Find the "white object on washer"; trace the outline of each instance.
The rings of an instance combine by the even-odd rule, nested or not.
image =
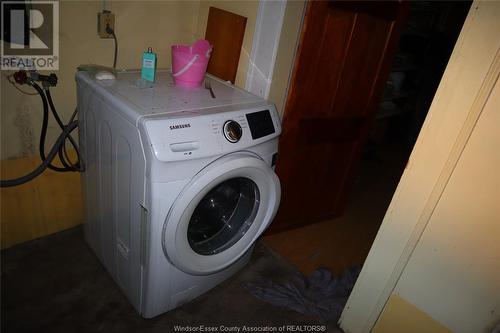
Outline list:
[[[98,80],[113,80],[116,78],[115,76],[112,72],[106,71],[100,71],[95,74],[95,78]]]
[[[215,78],[206,76],[217,98],[212,98],[209,91],[203,88],[191,89],[180,88],[173,85],[170,72],[160,70],[155,85],[146,87],[136,84],[140,78],[140,71],[125,71],[118,74],[114,81],[99,81],[87,72],[77,72],[80,141],[85,172],[82,177],[85,202],[85,238],[91,247],[139,313],[147,319],[172,309],[202,294],[233,274],[247,263],[256,240],[265,230],[275,215],[280,201],[280,183],[273,170],[281,127],[278,115],[273,104]]]

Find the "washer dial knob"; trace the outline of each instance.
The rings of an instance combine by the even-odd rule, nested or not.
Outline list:
[[[224,123],[223,128],[223,132],[225,137],[229,142],[234,143],[238,142],[240,139],[242,135],[242,129],[238,122],[237,122],[233,120],[229,120]]]

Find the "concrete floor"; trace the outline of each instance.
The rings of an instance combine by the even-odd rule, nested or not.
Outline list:
[[[82,229],[80,227],[36,240],[2,251],[1,284],[1,331],[6,333],[11,332],[65,332],[173,332],[176,325],[187,326],[205,325],[218,327],[223,326],[264,326],[279,327],[283,325],[326,325],[326,332],[340,332],[334,323],[326,323],[282,307],[276,307],[255,298],[244,288],[244,283],[250,282],[258,284],[267,281],[282,282],[287,280],[294,271],[293,267],[262,244],[258,244],[249,265],[237,274],[217,287],[184,306],[152,319],[143,319],[137,314],[100,263],[83,241]]]
[[[326,332],[341,332],[334,323],[326,323],[285,308],[276,307],[255,298],[244,288],[244,283],[282,282],[288,280],[296,268],[305,273],[310,273],[319,266],[326,266],[337,274],[353,264],[361,265],[364,261],[384,215],[405,164],[404,152],[399,152],[392,149],[390,153],[365,158],[345,213],[342,217],[273,235],[264,237],[264,242],[279,253],[281,257],[261,243],[257,247],[250,264],[237,274],[209,292],[184,306],[147,321],[138,315],[84,242],[81,228],[76,228],[10,248],[1,252],[1,332],[173,332],[176,325],[241,326],[326,325]]]

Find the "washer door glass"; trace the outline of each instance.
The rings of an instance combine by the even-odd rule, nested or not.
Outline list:
[[[258,210],[260,199],[260,195],[258,187],[251,179],[243,177],[238,177],[225,180],[209,191],[200,201],[196,207],[189,221],[187,232],[188,241],[193,251],[201,255],[212,255],[223,251],[235,244],[246,232],[250,227],[254,220]]]

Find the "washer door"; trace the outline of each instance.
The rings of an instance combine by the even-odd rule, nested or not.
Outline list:
[[[216,272],[230,265],[245,253],[269,224],[276,213],[280,199],[280,186],[279,179],[271,168],[254,153],[240,152],[221,157],[203,169],[193,178],[176,199],[169,212],[163,227],[162,242],[164,253],[175,266],[188,273],[201,275]]]

